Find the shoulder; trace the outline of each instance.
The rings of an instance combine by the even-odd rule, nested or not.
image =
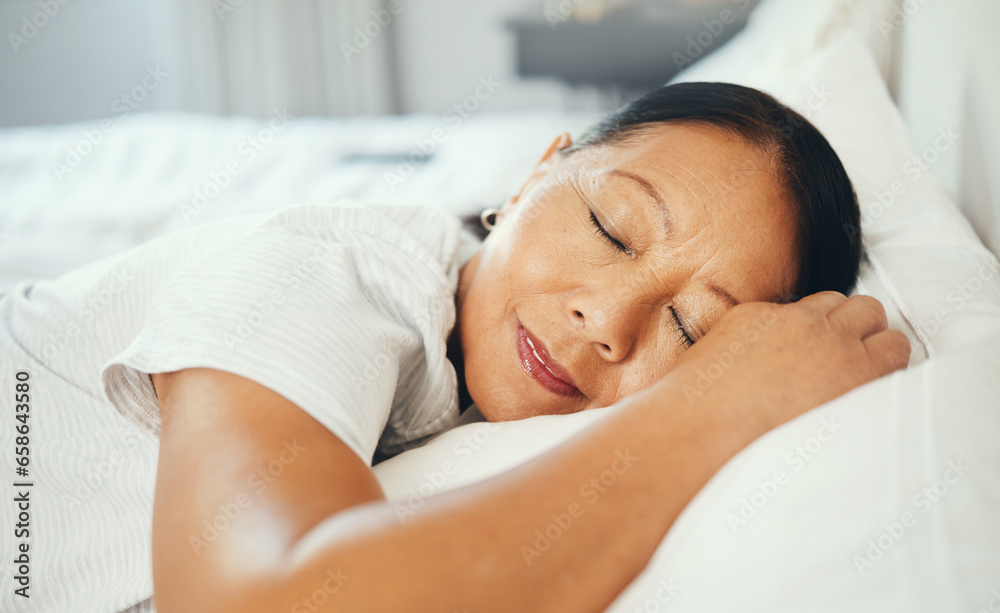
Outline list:
[[[298,204],[285,206],[268,216],[262,223],[261,227],[280,227],[305,235],[324,236],[333,231],[342,233],[349,232],[381,238],[401,246],[429,248],[439,247],[441,240],[456,239],[463,225],[458,217],[438,208],[426,205],[397,205],[366,202],[348,198],[344,198],[330,204]]]
[[[328,246],[336,244],[349,247],[373,263],[405,260],[410,264],[422,264],[438,271],[453,285],[457,280],[458,271],[477,250],[481,242],[464,228],[460,217],[439,208],[427,205],[406,205],[374,203],[345,198],[330,204],[290,205],[279,209],[262,221],[260,228],[266,230],[278,230],[299,236],[315,239]]]

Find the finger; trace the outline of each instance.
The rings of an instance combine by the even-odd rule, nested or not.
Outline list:
[[[884,307],[877,299],[866,295],[856,295],[848,299],[828,313],[828,319],[835,328],[857,338],[864,339],[870,336],[888,329],[888,321]]]
[[[848,299],[842,293],[834,291],[824,291],[809,295],[801,299],[795,303],[818,311],[826,315],[835,308],[846,301]]]
[[[910,353],[910,343],[906,336],[898,330],[885,330],[864,338],[863,342],[870,359],[878,371],[878,376],[882,376],[904,368],[908,365]]]

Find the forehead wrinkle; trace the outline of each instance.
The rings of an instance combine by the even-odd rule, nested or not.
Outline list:
[[[705,170],[711,175],[712,179],[716,180],[720,184],[725,184],[725,180],[713,171],[709,169]],[[719,192],[710,192],[717,200],[719,196]]]
[[[754,173],[762,173],[781,188],[783,184],[778,161],[774,154],[741,140],[737,135],[725,133],[723,138],[715,140],[705,155],[695,162],[668,150],[660,159],[666,164],[645,164],[649,168],[659,173],[667,183],[674,181],[683,185],[692,198],[700,203],[704,212],[709,214],[708,222],[689,235],[685,242],[704,235],[715,223],[712,207],[694,191],[692,179],[700,185],[708,197],[717,201],[722,197],[726,183],[724,176],[727,168],[716,169],[711,163],[717,156],[726,154],[723,145],[744,144],[748,152],[741,148],[740,152],[748,155],[733,155],[732,159],[723,163],[735,173],[746,173],[748,182]],[[795,275],[790,269],[782,269],[773,275],[760,276],[761,271],[752,266],[754,256],[752,250],[740,249],[727,251],[724,244],[718,246],[703,262],[697,265],[697,272],[691,276],[703,275],[712,262],[719,263],[725,256],[747,281],[752,281],[751,288],[760,287],[769,293],[774,288],[780,293],[789,278]],[[742,295],[743,285],[732,287],[718,283],[719,279],[711,279],[717,286]],[[711,292],[712,300],[729,305],[727,300]],[[739,161],[750,159],[750,164],[739,165]],[[703,178],[696,173],[705,172],[707,176]],[[679,194],[675,187],[671,186],[673,194]],[[692,167],[689,163],[698,164]]]
[[[664,177],[671,179],[676,183],[682,186],[686,190],[695,201],[702,205],[703,209],[706,208],[705,205],[694,191],[690,188],[688,184],[679,177],[674,171],[657,167],[657,169],[662,171]]]
[[[753,266],[753,253],[748,249],[725,249],[729,244],[723,241],[722,243],[717,243],[715,247],[690,275],[692,280],[701,275],[709,277],[703,285],[705,289],[719,300],[728,304],[727,300],[708,289],[709,282],[725,289],[734,296],[742,294],[743,287],[733,287],[721,282],[721,279],[704,270],[725,255],[730,259],[731,266],[727,267],[723,261],[722,271],[728,268],[734,268],[740,272],[738,276],[750,281],[751,288],[760,285],[770,289],[770,278],[760,278],[758,267]],[[714,234],[710,228],[714,225],[710,222],[696,232],[691,238],[708,234],[707,240],[711,241]]]
[[[680,169],[701,186],[705,192],[714,198],[716,195],[708,185],[690,169],[685,164],[688,160],[683,158],[678,159],[670,157],[670,161],[672,161],[674,166]],[[694,199],[700,203],[705,211],[708,208],[690,186],[687,181],[682,180],[676,171],[670,170],[656,166],[650,166],[663,172],[668,176],[684,186]],[[701,165],[694,171],[700,170],[706,164],[708,159],[715,150],[729,140],[716,145],[706,158],[701,161]]]
[[[646,273],[652,280],[652,288],[665,287],[671,295],[676,295],[675,289],[670,281],[670,276],[661,273],[660,267],[656,266],[644,267],[647,272]],[[655,306],[656,299],[652,296],[649,296],[650,305]],[[650,289],[649,293],[653,294],[655,290]]]
[[[727,144],[736,140],[735,136],[728,135],[726,139],[722,141],[717,143],[708,153],[702,160],[702,165],[697,169],[699,170],[708,162],[719,148]]]
[[[735,264],[739,270],[740,276],[750,281],[750,287],[761,287],[766,292],[773,292],[774,297],[779,297],[782,290],[781,286],[788,272],[787,267],[779,266],[778,288],[773,287],[774,276],[765,274],[766,270],[759,266],[754,266],[753,255],[748,249],[732,250]],[[732,288],[725,288],[733,295],[742,292],[734,292]],[[724,287],[724,285],[713,280],[718,287]],[[714,255],[709,261],[715,259]],[[755,297],[750,299],[756,301]]]
[[[703,170],[718,150],[725,145],[737,140],[734,135],[727,133],[725,139],[716,143],[708,153],[701,159],[701,163],[692,171],[683,164],[683,161],[677,164],[694,179],[699,182],[706,192],[714,197],[716,194],[696,173]],[[705,169],[713,178],[717,178],[710,169]]]
[[[739,174],[747,174],[761,172],[773,177],[774,177],[774,174],[762,168],[744,168],[739,170],[739,172],[733,174],[735,175]],[[720,176],[711,170],[707,169],[706,172],[721,185],[728,185],[725,178]],[[717,195],[714,192],[713,195]],[[735,182],[734,178],[733,182]]]
[[[695,171],[700,171],[707,165],[709,161],[722,146],[731,143],[742,143],[746,148],[750,149],[755,157],[766,158],[769,163],[756,165],[751,169],[742,168],[746,172],[763,172],[779,183],[779,186],[782,182],[781,172],[776,169],[777,164],[774,153],[768,155],[768,152],[752,145],[736,135],[726,132],[726,138],[716,144],[708,154],[703,159],[701,164]],[[710,169],[705,169],[708,174],[721,183],[725,183],[725,180],[721,178],[714,172]],[[699,180],[707,191],[714,196],[717,195],[706,184],[691,173],[695,178]]]
[[[704,181],[693,172],[682,164],[677,165],[693,179],[698,182],[707,193],[714,196],[714,194],[710,188],[706,185]],[[701,166],[699,168],[695,170],[700,170]],[[702,165],[704,165],[704,161]]]

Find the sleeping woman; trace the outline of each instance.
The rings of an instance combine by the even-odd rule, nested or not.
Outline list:
[[[454,217],[435,208],[365,204],[349,200],[234,217],[181,230],[48,281],[22,281],[0,298],[3,396],[12,404],[2,430],[5,484],[20,466],[28,471],[4,497],[31,500],[26,574],[3,576],[2,611],[141,611],[219,613],[350,611],[603,611],[642,569],[681,511],[721,466],[760,435],[853,388],[905,366],[910,347],[903,333],[888,329],[883,307],[869,296],[848,297],[859,270],[858,202],[844,168],[824,137],[800,115],[760,91],[717,82],[662,86],[607,117],[574,142],[566,133],[556,137],[515,195],[481,217],[488,236],[481,242]],[[502,475],[433,497],[403,521],[386,500],[370,467],[476,415],[494,422],[613,406],[599,421],[554,449]],[[521,547],[578,499],[579,488],[624,456],[631,465],[544,555],[526,561]],[[2,504],[4,559],[14,559],[16,507]],[[728,352],[724,370],[708,380],[702,374]],[[30,599],[14,594],[28,576]]]

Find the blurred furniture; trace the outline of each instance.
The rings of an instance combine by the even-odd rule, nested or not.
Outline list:
[[[645,91],[663,83],[683,69],[721,46],[743,28],[756,0],[713,0],[702,2],[683,2],[677,1],[596,3],[608,7],[605,11],[594,10],[593,0],[564,0],[509,19],[506,24],[516,38],[517,73],[523,77],[553,77],[574,85],[591,85]]]

